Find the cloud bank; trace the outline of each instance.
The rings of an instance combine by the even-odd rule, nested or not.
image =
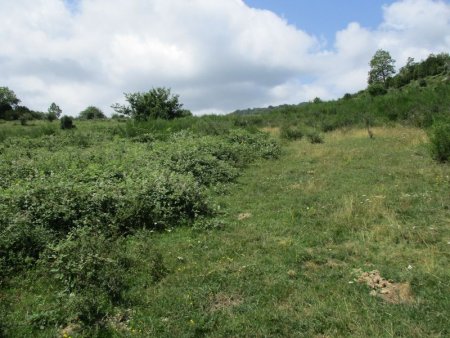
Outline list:
[[[388,49],[401,67],[409,56],[419,60],[433,53],[450,51],[450,5],[444,1],[432,0],[401,0],[383,8],[385,18],[376,30],[370,30],[355,22],[349,23],[346,28],[336,33],[335,41],[328,46],[316,37],[288,23],[282,18],[269,11],[250,8],[241,0],[114,0],[80,0],[75,9],[60,0],[0,0],[1,9],[0,16],[0,62],[1,86],[8,86],[32,109],[45,111],[54,100],[66,114],[76,115],[88,105],[96,105],[109,114],[111,103],[123,102],[123,92],[145,91],[153,87],[166,86],[179,94],[186,107],[197,113],[223,113],[242,108],[308,101],[317,96],[326,99],[336,98],[364,88],[367,80],[368,62],[378,48]]]

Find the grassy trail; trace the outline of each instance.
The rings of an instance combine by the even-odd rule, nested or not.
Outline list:
[[[375,137],[372,141],[362,129],[328,134],[324,144],[312,145],[303,140],[288,144],[281,160],[258,163],[246,172],[237,186],[218,202],[227,210],[226,220],[225,230],[199,233],[184,229],[154,237],[151,244],[162,252],[172,272],[156,287],[149,287],[144,294],[142,306],[133,318],[138,331],[153,335],[192,336],[369,336],[446,336],[450,334],[448,315],[450,307],[449,271],[450,167],[433,163],[427,154],[426,137],[421,130],[404,128],[374,129]],[[380,297],[369,296],[371,288],[354,280],[362,273],[378,269],[383,277],[407,286],[406,293],[388,303]]]

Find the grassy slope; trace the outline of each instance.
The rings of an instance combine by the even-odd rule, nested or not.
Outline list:
[[[170,274],[158,284],[152,283],[150,261],[144,256],[130,272],[131,296],[138,301],[132,308],[131,320],[117,336],[223,336],[446,336],[450,334],[450,327],[447,316],[450,305],[449,271],[450,169],[448,165],[438,165],[430,159],[426,147],[427,138],[422,130],[398,127],[374,129],[375,139],[370,140],[364,130],[337,131],[326,135],[324,144],[312,145],[303,140],[286,144],[285,153],[279,161],[265,161],[251,166],[240,179],[240,184],[233,187],[230,194],[219,198],[226,226],[223,230],[199,231],[183,228],[167,233],[143,233],[129,239],[129,251],[142,247],[161,252]],[[353,271],[360,268],[364,271],[378,269],[385,278],[410,283],[414,297],[413,304],[388,304],[370,295],[368,287],[355,283]],[[3,295],[8,302],[16,302],[9,316],[20,318],[51,296],[49,285],[20,278],[16,288]],[[16,332],[26,335],[27,327]]]
[[[425,147],[426,138],[422,131],[414,129],[375,129],[376,139],[370,140],[362,130],[329,134],[324,145],[311,145],[303,141],[289,144],[284,157],[279,161],[262,163],[247,172],[233,192],[222,201],[228,213],[227,221],[230,225],[223,231],[197,235],[185,230],[169,235],[156,236],[152,241],[164,254],[173,272],[157,287],[138,291],[146,300],[135,316],[135,327],[152,335],[190,336],[202,333],[212,336],[277,336],[310,335],[403,336],[448,335],[450,330],[446,313],[450,307],[448,245],[449,240],[450,202],[449,167],[436,165],[428,157]],[[415,299],[412,305],[390,305],[370,296],[367,286],[348,283],[354,279],[352,272],[357,267],[365,271],[379,269],[384,277],[411,283]],[[236,218],[242,213],[252,214],[249,218],[240,221]],[[183,257],[184,263],[177,260],[178,256]]]

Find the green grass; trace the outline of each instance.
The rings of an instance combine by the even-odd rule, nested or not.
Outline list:
[[[297,336],[314,337],[375,337],[422,337],[427,336],[444,337],[449,335],[450,283],[449,247],[450,239],[450,166],[433,162],[428,151],[428,139],[422,130],[403,127],[373,128],[374,139],[369,139],[365,130],[355,129],[326,133],[323,144],[312,144],[305,140],[286,143],[282,157],[276,161],[260,161],[251,165],[225,195],[216,195],[215,200],[221,211],[222,229],[206,230],[191,228],[169,229],[163,232],[143,231],[127,238],[128,254],[139,259],[127,272],[131,288],[128,292],[129,305],[117,310],[126,320],[109,321],[104,327],[93,327],[80,331],[78,335],[128,337],[222,337],[226,336],[255,337]],[[3,319],[10,329],[11,336],[46,337],[61,334],[61,328],[43,324],[43,330],[34,329],[27,325],[30,314],[50,311],[54,292],[46,277],[32,270],[28,274],[16,277],[0,295],[4,309]],[[369,287],[355,282],[357,269],[364,271],[379,270],[383,277],[411,285],[413,303],[391,304],[370,295]],[[158,282],[154,282],[155,267],[152,262],[155,252],[161,253],[168,274]],[[275,136],[278,129],[270,129]]]

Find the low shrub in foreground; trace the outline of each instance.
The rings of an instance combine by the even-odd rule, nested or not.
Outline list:
[[[57,288],[61,290],[58,294],[57,302],[54,306],[58,317],[52,319],[60,324],[66,324],[72,322],[81,322],[85,324],[92,324],[112,314],[115,306],[119,305],[124,302],[123,293],[129,284],[127,276],[132,262],[126,255],[122,243],[118,240],[112,240],[93,228],[76,228],[68,236],[54,245],[49,246],[45,253],[45,257],[41,262],[42,266],[54,281]]]
[[[86,227],[99,230],[111,235],[128,233],[140,228],[162,228],[190,224],[198,217],[212,214],[204,188],[190,175],[163,170],[149,173],[139,179],[132,179],[119,181],[114,178],[92,182],[69,182],[56,179],[28,185],[25,189],[16,191],[14,195],[1,201],[2,208],[5,212],[0,220],[0,228],[2,235],[0,239],[0,251],[1,255],[0,266],[5,274],[12,268],[17,269],[38,259],[45,247],[64,237],[74,229]]]

